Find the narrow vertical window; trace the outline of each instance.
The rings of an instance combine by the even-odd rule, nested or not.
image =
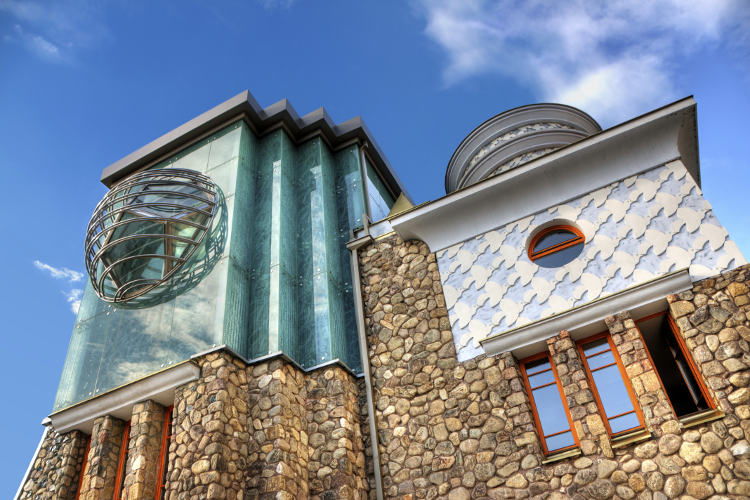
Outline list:
[[[696,367],[686,348],[677,328],[672,319],[667,313],[663,312],[640,319],[637,323],[652,361],[676,416],[680,418],[699,412],[710,409],[714,407],[707,390],[701,379]]]
[[[127,421],[123,434],[118,463],[117,472],[115,480],[115,489],[113,497],[113,500],[120,500],[126,474],[126,466],[128,458],[128,444],[130,428],[130,422]]]
[[[561,385],[555,368],[548,353],[541,353],[521,362],[521,369],[530,399],[537,429],[541,437],[545,454],[558,452],[577,446],[577,439]]]
[[[159,467],[157,473],[157,486],[155,496],[155,500],[160,500],[164,498],[168,465],[169,448],[172,436],[172,423],[173,407],[169,407],[165,412],[159,462]]]
[[[88,461],[88,457],[90,449],[91,440],[91,436],[89,435],[86,445],[80,472],[77,491],[76,494],[76,500],[80,498],[82,484]]]
[[[643,417],[641,413],[627,375],[609,334],[605,332],[579,342],[578,346],[600,413],[604,417],[604,421],[610,436],[614,436],[643,427]]]

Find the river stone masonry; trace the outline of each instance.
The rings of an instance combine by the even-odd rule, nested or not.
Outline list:
[[[669,309],[718,408],[695,426],[683,425],[675,418],[634,322],[626,311],[615,311],[605,321],[631,381],[650,433],[636,442],[614,447],[603,426],[574,345],[567,332],[552,332],[546,345],[559,371],[581,445],[581,454],[546,464],[516,360],[508,353],[458,363],[435,258],[424,243],[390,236],[360,248],[359,255],[370,364],[372,368],[376,423],[385,497],[390,498],[445,498],[452,500],[475,498],[520,498],[539,495],[548,498],[707,498],[717,495],[728,498],[750,497],[750,321],[750,265],[695,283],[693,289],[668,298]]]
[[[40,446],[40,450],[30,470],[28,479],[20,493],[19,500],[56,498],[62,500],[75,500],[82,466],[88,440],[88,436],[79,431],[75,431],[63,434],[57,433],[50,429]]]

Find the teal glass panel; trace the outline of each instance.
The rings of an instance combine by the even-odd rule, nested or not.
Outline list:
[[[97,297],[91,286],[87,284],[72,335],[58,391],[53,408],[59,410],[139,379],[166,367],[188,359],[193,355],[226,341],[225,332],[233,349],[244,349],[242,342],[246,337],[246,328],[241,325],[249,315],[241,305],[250,303],[247,297],[250,286],[249,274],[233,263],[229,244],[232,229],[227,211],[234,210],[236,182],[251,174],[237,172],[243,138],[251,140],[244,124],[237,122],[159,164],[154,168],[182,167],[194,169],[210,175],[222,192],[221,207],[211,231],[186,265],[189,270],[179,282],[162,285],[169,289],[163,301],[137,308],[106,303]],[[128,270],[141,276],[162,274],[162,267],[150,269],[147,259],[137,263],[140,268]],[[178,224],[169,230],[178,235],[193,230],[187,225]],[[158,235],[165,230],[162,225],[141,228]],[[144,252],[149,248],[123,248],[126,253]],[[233,217],[232,224],[238,225],[246,222]],[[243,192],[242,203],[248,203],[248,193]],[[230,318],[225,312],[230,310],[238,313]],[[252,148],[252,144],[245,144],[246,151]],[[179,253],[181,248],[175,247],[173,251]]]
[[[370,211],[370,217],[372,221],[378,221],[386,217],[395,202],[394,198],[375,170],[366,158],[367,193]]]

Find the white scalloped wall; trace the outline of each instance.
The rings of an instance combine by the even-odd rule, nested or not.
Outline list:
[[[581,305],[667,273],[688,267],[693,281],[712,276],[746,263],[744,257],[713,214],[711,207],[681,163],[674,162],[612,184],[572,201],[524,218],[437,252],[437,259],[459,361],[470,359],[484,352],[478,342],[487,336],[521,326]],[[560,219],[574,222],[585,235],[586,245],[577,259],[559,268],[543,268],[532,263],[527,256],[525,246],[531,233],[543,224]]]

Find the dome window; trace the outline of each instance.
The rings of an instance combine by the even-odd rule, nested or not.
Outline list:
[[[577,229],[568,225],[556,225],[543,230],[533,238],[529,246],[528,253],[530,259],[536,264],[542,267],[552,268],[562,266],[574,260],[582,251],[585,239],[582,233]]]

